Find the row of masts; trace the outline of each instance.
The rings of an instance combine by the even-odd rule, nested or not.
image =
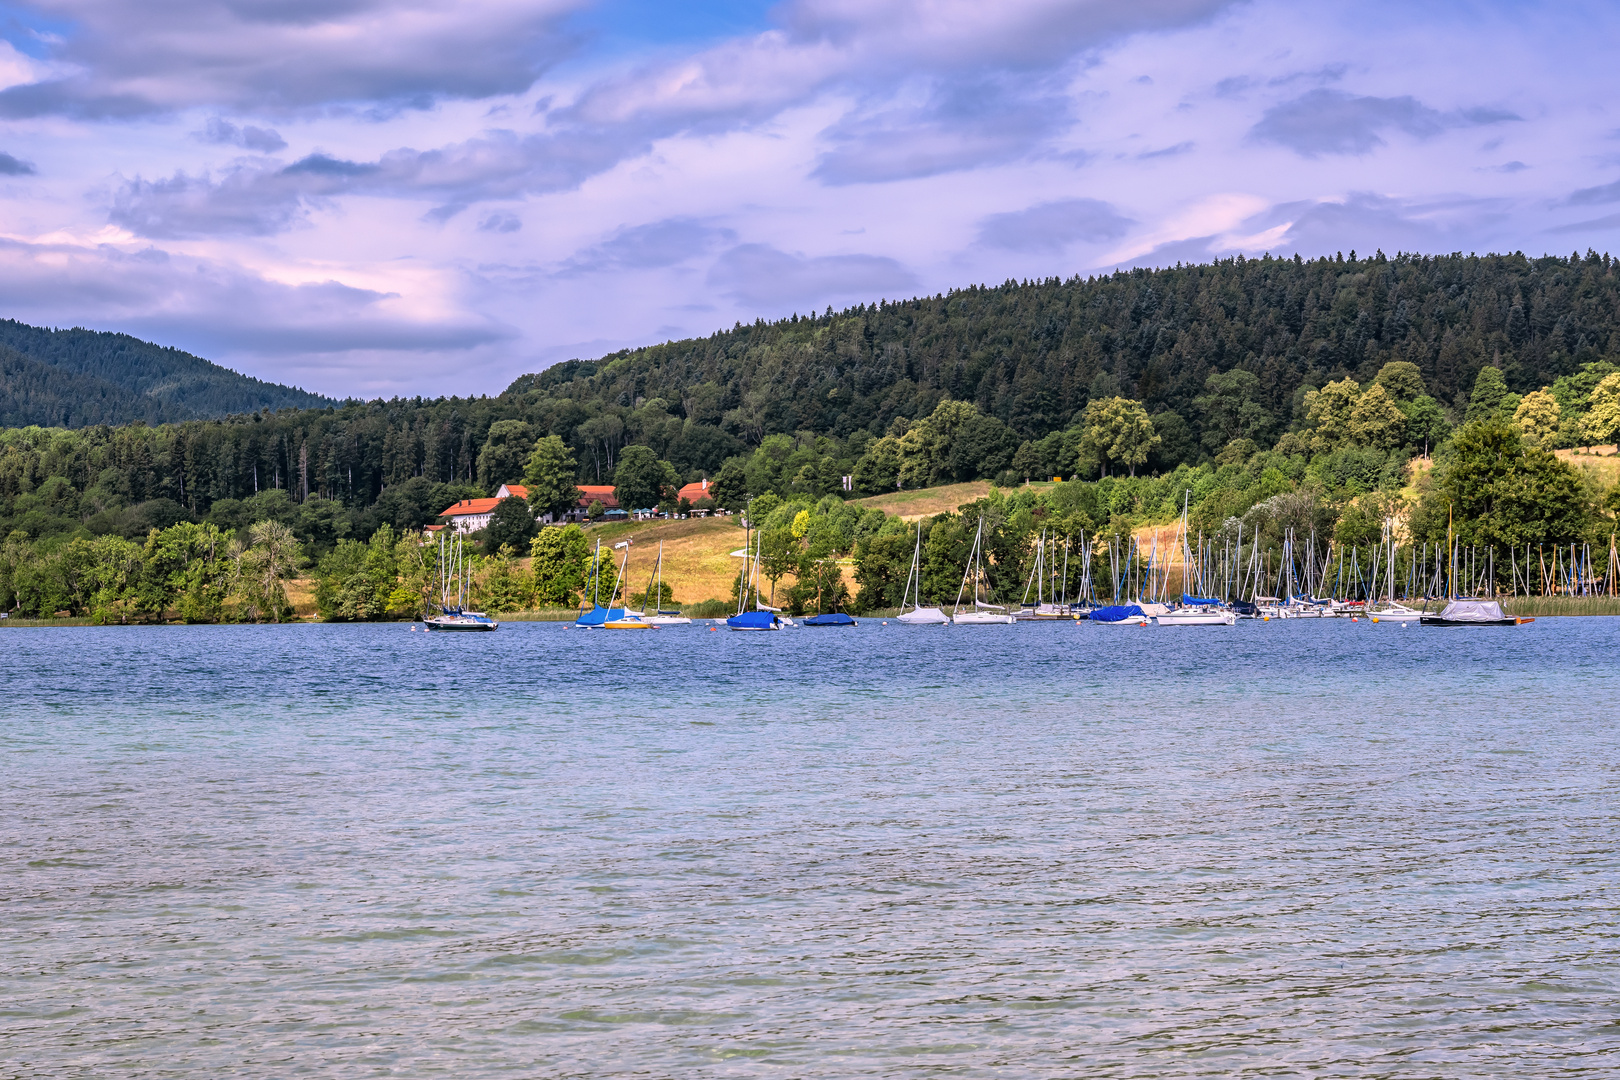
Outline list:
[[[1234,535],[1210,538],[1181,531],[1173,543],[1163,543],[1157,530],[1146,540],[1135,535],[1115,535],[1104,540],[1097,555],[1107,566],[1092,567],[1095,544],[1081,531],[1071,539],[1043,530],[1037,539],[1021,602],[1024,608],[1081,604],[1140,602],[1172,603],[1183,594],[1226,601],[1325,599],[1384,601],[1466,597],[1620,595],[1620,549],[1612,536],[1606,558],[1589,543],[1547,546],[1528,543],[1502,551],[1491,545],[1466,545],[1454,537],[1447,543],[1398,543],[1392,521],[1385,521],[1382,539],[1374,545],[1347,544],[1287,530],[1279,547],[1262,549],[1259,534],[1244,537],[1241,523]]]

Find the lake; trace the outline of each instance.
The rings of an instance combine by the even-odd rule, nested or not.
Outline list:
[[[1301,1075],[1428,1077],[1610,1076],[1619,1050],[1620,620],[1566,618],[1515,628],[1445,630],[1328,620],[1197,628],[1116,628],[1067,623],[946,629],[890,625],[746,635],[698,627],[636,635],[511,623],[494,634],[431,636],[399,625],[1,630],[0,1075],[65,1077],[968,1077]]]

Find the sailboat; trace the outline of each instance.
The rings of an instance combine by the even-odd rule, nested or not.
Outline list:
[[[981,514],[977,528],[974,542],[950,621],[957,625],[974,625],[1013,624],[1018,620],[1003,607],[980,601],[980,586],[984,578],[982,555],[983,518]],[[967,591],[971,579],[973,602],[971,610],[964,611],[962,605],[963,596]]]
[[[620,615],[616,618],[609,617],[602,624],[602,628],[612,630],[635,630],[656,629],[654,625],[643,618],[642,613],[620,608]],[[618,572],[614,590],[614,598],[610,599],[609,608],[611,613],[613,603],[621,589],[626,589],[628,556],[630,546],[627,540],[623,545],[625,552]]]
[[[751,532],[751,524],[745,516],[745,521],[750,531],[745,534],[744,563],[739,576],[739,607],[737,613],[725,620],[729,628],[740,631],[782,631],[785,622],[777,611],[760,603],[758,586],[759,570],[759,544]],[[753,593],[753,608],[749,609],[749,595],[751,589]],[[752,558],[748,555],[751,545],[753,549]]]
[[[465,560],[462,537],[458,532],[447,554],[444,534],[440,533],[440,602],[441,614],[424,620],[427,631],[450,632],[475,632],[496,630],[499,624],[484,613],[465,610],[470,570]],[[450,596],[453,589],[456,595],[453,605]]]
[[[655,565],[656,587],[650,577],[645,607],[652,609],[640,617],[649,624],[660,627],[682,626],[691,625],[692,620],[684,615],[679,609],[669,610],[661,609],[663,594],[662,569],[662,552],[663,542],[660,540],[657,560]]]
[[[622,608],[612,608],[610,598],[610,607],[604,608],[599,604],[600,576],[600,539],[598,539],[592,565],[592,579],[593,589],[591,610],[587,612],[583,608],[574,625],[578,627],[602,627],[607,621],[623,619],[627,612]],[[617,593],[617,583],[613,592]]]
[[[920,522],[918,522],[917,539],[912,566],[902,599],[902,613],[897,616],[897,621],[909,625],[947,625],[951,621],[938,607],[923,607],[920,602]],[[909,612],[904,610],[905,606],[909,601],[913,607]]]
[[[1395,572],[1394,557],[1396,549],[1393,534],[1393,519],[1385,519],[1383,540],[1388,552],[1387,567],[1388,580],[1387,601],[1381,604],[1378,609],[1369,612],[1368,616],[1373,623],[1387,622],[1403,624],[1421,620],[1423,612],[1396,601],[1394,597],[1395,587]],[[1378,584],[1375,579],[1374,592],[1378,592]]]
[[[1156,623],[1161,626],[1235,625],[1236,615],[1224,607],[1218,598],[1194,596],[1185,592],[1186,568],[1198,566],[1193,560],[1188,531],[1188,494],[1184,496],[1184,508],[1180,526],[1180,536],[1183,571],[1183,590],[1179,607],[1156,614]],[[1198,574],[1200,590],[1205,592],[1202,571],[1200,566]],[[1203,542],[1200,535],[1200,551]]]

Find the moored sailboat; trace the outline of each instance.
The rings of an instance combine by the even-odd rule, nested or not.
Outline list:
[[[983,516],[980,515],[973,546],[950,620],[954,625],[1006,625],[1015,623],[1016,619],[1005,607],[980,600],[980,586],[985,577],[982,562]],[[972,609],[964,611],[962,605],[963,595],[968,591],[970,579],[972,583]]]
[[[902,612],[896,617],[898,622],[909,625],[944,625],[951,622],[940,608],[921,606],[920,585],[920,523],[919,521],[913,561],[902,601]],[[903,609],[908,602],[913,605],[909,612]]]
[[[496,630],[499,624],[485,613],[466,610],[465,606],[469,587],[470,570],[465,560],[462,536],[457,534],[447,554],[445,540],[441,532],[440,539],[440,615],[424,619],[425,629],[436,632],[484,632]],[[456,597],[454,604],[449,597],[453,590]]]

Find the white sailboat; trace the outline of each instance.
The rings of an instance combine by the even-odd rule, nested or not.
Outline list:
[[[1388,582],[1387,599],[1378,608],[1367,613],[1370,620],[1374,623],[1408,623],[1421,621],[1423,612],[1395,600],[1394,559],[1396,547],[1393,535],[1393,519],[1386,519],[1384,526],[1384,543],[1388,550],[1387,569]],[[1379,591],[1376,580],[1373,589]]]
[[[902,613],[897,616],[898,622],[910,625],[946,625],[951,621],[940,608],[922,606],[920,600],[920,523],[919,521],[913,561],[902,602]],[[910,612],[903,610],[908,602],[912,604]]]
[[[980,585],[984,578],[982,562],[982,546],[983,518],[981,514],[976,533],[973,547],[950,621],[956,625],[1001,625],[1014,624],[1017,620],[1004,607],[979,600]],[[963,596],[967,591],[971,579],[973,602],[971,609],[964,611],[962,607]]]
[[[652,625],[662,627],[684,626],[691,625],[692,620],[677,609],[666,611],[659,606],[663,602],[662,573],[662,541],[659,542],[659,550],[655,567],[656,587],[651,578],[643,607],[650,610],[641,616],[643,620]]]
[[[1183,588],[1180,605],[1176,608],[1154,613],[1157,624],[1163,626],[1235,625],[1236,615],[1222,606],[1216,598],[1190,595],[1186,591],[1187,567],[1195,568],[1198,572],[1197,586],[1201,593],[1211,591],[1204,580],[1200,562],[1194,561],[1188,530],[1188,494],[1184,499],[1184,508],[1180,526],[1180,541],[1183,571]],[[1202,538],[1200,537],[1200,551],[1202,551]]]

